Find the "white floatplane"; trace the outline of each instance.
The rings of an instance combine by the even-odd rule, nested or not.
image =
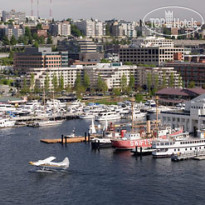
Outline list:
[[[29,164],[37,167],[41,169],[39,170],[45,171],[43,170],[47,171],[64,170],[68,168],[69,166],[69,160],[67,156],[62,162],[53,162],[54,159],[56,159],[56,157],[52,156],[49,157],[43,160],[35,161],[37,162],[30,161]]]

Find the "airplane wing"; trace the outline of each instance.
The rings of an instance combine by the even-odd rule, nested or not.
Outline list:
[[[31,162],[28,163],[35,166],[39,166],[50,163],[52,161],[57,158],[53,156],[51,156],[43,160],[41,160],[34,162],[31,161]]]

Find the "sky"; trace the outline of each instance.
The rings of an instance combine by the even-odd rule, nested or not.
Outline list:
[[[53,1],[52,5],[53,17],[56,20],[60,20],[69,18],[76,19],[88,19],[92,18],[101,20],[118,19],[131,20],[133,21],[141,19],[149,12],[154,9],[161,7],[168,6],[181,6],[193,9],[201,14],[205,18],[205,0],[51,0]],[[14,9],[17,11],[25,11],[27,16],[31,14],[31,0],[0,0],[0,9],[8,11]],[[40,16],[44,18],[49,16],[50,0],[39,0],[39,10]],[[37,13],[37,8],[36,4],[37,0],[33,0],[33,5],[34,15],[38,14]]]

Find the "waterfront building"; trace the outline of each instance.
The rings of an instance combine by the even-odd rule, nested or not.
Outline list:
[[[28,68],[44,68],[63,67],[68,67],[68,52],[52,52],[52,49],[49,47],[41,47],[37,48],[26,48],[25,52],[15,53],[14,58],[14,69],[21,73],[26,73]]]
[[[166,87],[168,88],[164,88],[156,92],[156,95],[159,96],[159,102],[160,104],[169,105],[176,105],[180,103],[183,103],[192,99],[199,96],[199,95],[204,94],[205,94],[205,89],[199,88],[200,87],[194,88],[174,88]]]
[[[83,66],[79,65],[73,65],[70,67],[62,67],[38,68],[29,68],[27,71],[26,76],[21,79],[22,85],[24,78],[26,78],[28,86],[29,84],[30,86],[31,74],[35,74],[34,75],[35,86],[39,88],[43,88],[45,84],[44,85],[46,77],[48,77],[49,81],[49,89],[52,90],[53,90],[53,85],[52,81],[54,77],[55,76],[56,76],[57,82],[58,85],[61,77],[63,77],[64,87],[65,88],[68,86],[72,88],[74,87],[75,81],[77,77],[78,72],[79,73],[83,80]]]
[[[175,61],[171,62],[168,62],[164,65],[170,67],[174,67],[174,68],[181,76],[185,87],[188,87],[190,83],[191,82],[193,81],[197,87],[201,87],[205,85],[205,63],[199,62],[201,63],[189,62],[182,62]]]
[[[149,86],[156,88],[157,86],[157,89],[163,87],[167,87],[171,86],[175,88],[178,87],[182,87],[182,82],[180,74],[176,71],[175,71],[173,67],[138,67],[136,70],[136,84],[138,87],[147,86],[148,79],[149,77],[147,76],[150,76],[150,81],[151,85]],[[171,78],[172,80],[174,82],[171,82]]]
[[[161,111],[160,117],[163,124],[167,125],[168,124],[172,126],[172,128],[182,126],[185,132],[193,132],[196,136],[197,134],[197,130],[200,130],[204,128],[205,122],[205,94],[203,94],[185,103],[185,110],[167,111]]]
[[[129,62],[134,63],[132,64],[137,64],[160,65],[168,61],[173,61],[174,59],[182,61],[184,59],[183,55],[184,53],[184,49],[182,48],[178,48],[173,46],[172,42],[171,41],[164,38],[149,39],[145,38],[144,40],[140,39],[135,41],[129,46],[125,46],[120,49],[120,61],[124,63]],[[179,55],[173,55],[175,54],[181,54]]]
[[[108,89],[119,88],[121,88],[121,81],[123,74],[124,74],[127,80],[127,85],[129,85],[129,83],[130,75],[131,75],[135,76],[135,72],[137,68],[137,66],[132,66],[122,65],[122,63],[99,63],[94,66],[86,66],[84,67],[85,73],[86,71],[90,78],[91,87],[96,87],[99,74],[101,77],[106,83],[108,87]]]

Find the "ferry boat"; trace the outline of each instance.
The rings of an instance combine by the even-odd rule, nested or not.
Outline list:
[[[189,136],[182,139],[173,139],[159,140],[153,141],[152,146],[153,150],[154,149],[156,150],[152,152],[153,157],[159,158],[160,157],[170,157],[173,155],[179,155],[184,154],[197,153],[205,150],[205,139],[194,138],[190,138]]]
[[[157,132],[159,133],[156,133],[154,138],[142,138],[140,133],[125,133],[125,135],[121,138],[114,140],[112,140],[112,146],[117,149],[124,150],[131,150],[137,147],[148,148],[148,147],[152,147],[152,143],[155,139],[156,141],[156,137],[163,139],[165,139],[169,136],[175,135],[178,134],[183,133],[183,129],[181,128],[173,130],[169,127],[164,128],[166,129],[162,129]]]
[[[121,119],[121,117],[119,113],[107,111],[108,112],[102,112],[97,115],[99,116],[96,116],[95,120],[100,121],[104,121],[109,120],[107,121],[112,120],[117,120]]]

